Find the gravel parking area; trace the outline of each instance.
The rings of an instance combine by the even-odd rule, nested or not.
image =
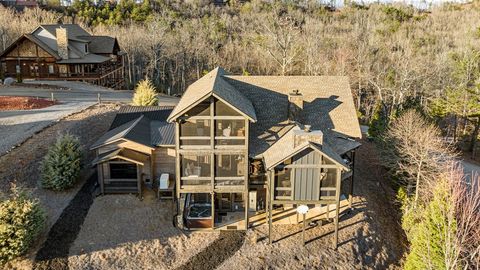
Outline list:
[[[274,243],[269,246],[267,237],[268,231],[267,225],[262,225],[247,231],[246,236],[241,232],[201,232],[191,233],[178,230],[172,226],[172,205],[168,202],[157,202],[152,194],[141,201],[133,195],[109,195],[96,198],[77,238],[70,250],[68,262],[70,269],[175,269],[179,270],[190,269],[339,269],[399,269],[405,246],[405,238],[399,225],[398,212],[391,203],[391,199],[394,195],[376,158],[374,146],[370,143],[364,141],[364,145],[358,152],[358,164],[354,210],[345,212],[340,218],[339,245],[337,251],[333,247],[333,223],[317,224],[308,228],[306,232],[307,246],[302,246],[301,225],[275,225],[273,232]]]
[[[0,111],[0,136],[2,139],[0,142],[0,156],[4,154],[33,135],[56,121],[69,115],[83,110],[95,104],[92,102],[67,102],[41,109],[25,110]]]
[[[184,264],[192,257],[219,237],[219,232],[201,232],[189,233],[174,228],[172,224],[172,202],[158,202],[153,195],[147,196],[142,201],[133,195],[104,195],[96,198],[88,213],[87,217],[77,238],[70,250],[70,256],[68,261],[69,269],[157,269],[174,269]]]

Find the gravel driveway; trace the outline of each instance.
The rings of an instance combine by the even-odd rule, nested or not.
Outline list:
[[[19,86],[0,86],[0,96],[29,96],[49,98],[53,95],[61,104],[41,109],[20,111],[0,111],[0,144],[0,156],[4,154],[30,137],[34,134],[55,122],[69,115],[83,110],[98,102],[98,93],[100,95],[102,102],[115,102],[130,103],[132,96],[132,91],[119,91],[80,82],[52,81],[33,81],[25,83],[36,84],[31,87],[23,85]],[[176,105],[178,98],[165,96],[160,96],[160,101],[162,105]],[[38,87],[39,84],[46,84],[56,86],[54,87]]]
[[[4,154],[15,146],[20,144],[32,135],[50,125],[54,122],[69,115],[83,110],[95,104],[94,102],[67,102],[41,109],[28,110],[0,111],[0,138],[3,138],[0,142],[0,156]]]

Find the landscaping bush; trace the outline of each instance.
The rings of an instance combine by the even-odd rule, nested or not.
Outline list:
[[[8,261],[13,259],[26,252],[32,243],[36,238],[45,225],[45,214],[43,210],[40,206],[38,200],[30,198],[25,192],[20,191],[13,185],[11,196],[0,203],[0,264],[4,264]]]
[[[64,135],[58,139],[56,143],[51,147],[42,163],[41,182],[44,188],[55,190],[64,190],[73,186],[79,177],[81,166],[82,154],[82,150],[78,139],[70,135]]]
[[[146,79],[139,82],[135,90],[135,91],[132,102],[134,106],[157,106],[158,104],[158,95],[151,81],[147,79]]]

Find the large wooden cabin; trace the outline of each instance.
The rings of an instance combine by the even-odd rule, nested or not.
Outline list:
[[[340,76],[234,76],[226,74],[223,69],[217,68],[189,86],[176,107],[168,110],[168,119],[163,107],[147,107],[158,112],[142,113],[138,111],[127,119],[119,122],[117,118],[124,119],[125,109],[120,112],[110,130],[94,147],[98,153],[96,163],[100,173],[99,181],[104,193],[110,192],[107,186],[113,183],[112,174],[125,179],[118,171],[129,172],[130,183],[118,181],[113,191],[128,190],[140,193],[145,178],[157,180],[161,173],[168,173],[174,179],[177,205],[177,226],[187,229],[246,229],[250,226],[267,222],[271,232],[273,223],[295,214],[295,206],[308,205],[311,210],[308,219],[319,218],[323,208],[334,209],[335,228],[337,233],[341,193],[348,195],[350,204],[353,191],[354,152],[361,144],[354,140],[361,135],[348,79]],[[153,138],[171,138],[167,143],[159,143]],[[349,189],[342,191],[342,184],[349,182]],[[338,241],[335,232],[334,245]]]
[[[83,81],[107,87],[116,88],[124,88],[124,57],[116,38],[105,36],[93,36],[76,24],[56,24],[54,25],[41,25],[30,33],[21,36],[4,51],[0,55],[0,72],[5,77],[11,77],[25,79],[54,80],[68,80]]]

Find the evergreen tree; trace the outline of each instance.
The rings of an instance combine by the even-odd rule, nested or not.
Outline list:
[[[402,224],[406,231],[411,244],[410,252],[407,256],[404,268],[407,270],[424,269],[454,269],[458,268],[456,257],[457,253],[455,239],[457,227],[455,216],[455,204],[452,198],[450,189],[446,180],[441,180],[436,186],[433,192],[433,196],[429,202],[424,206],[415,203],[409,200],[404,200],[404,205],[408,205],[404,208],[404,214]],[[420,218],[420,222],[414,222]]]
[[[382,135],[386,129],[387,127],[387,116],[386,116],[382,107],[382,104],[378,103],[376,107],[373,115],[370,121],[369,126],[369,130],[368,132],[369,136],[376,138]]]
[[[152,83],[149,79],[146,79],[139,82],[135,90],[134,96],[133,97],[132,104],[136,106],[157,106],[158,104],[158,95]]]
[[[77,138],[67,134],[59,138],[56,143],[52,145],[42,163],[42,170],[41,174],[42,178],[42,186],[47,189],[58,190],[63,190],[73,186],[78,178],[80,173],[82,157],[82,152],[80,144]]]
[[[38,200],[30,198],[26,193],[19,189],[14,185],[12,185],[10,197],[0,202],[0,265],[17,257],[26,252],[44,227],[46,218],[44,210],[42,209]]]

